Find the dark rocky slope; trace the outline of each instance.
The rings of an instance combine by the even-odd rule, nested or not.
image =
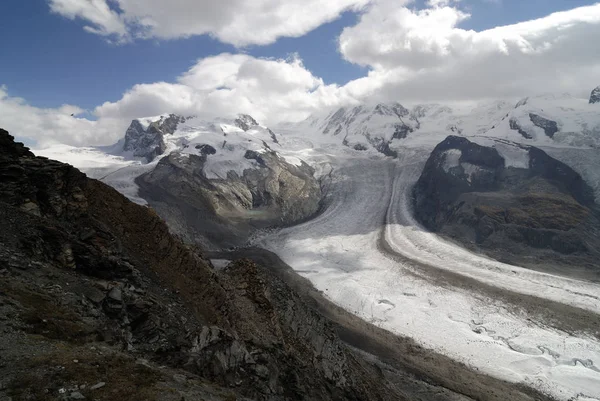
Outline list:
[[[529,158],[528,168],[507,167],[505,160],[495,148],[476,144],[465,138],[450,136],[436,147],[432,153],[414,189],[414,211],[417,218],[427,229],[449,236],[470,248],[480,250],[499,260],[574,275],[582,275],[600,280],[600,266],[598,262],[600,243],[600,230],[599,211],[594,199],[593,191],[584,181],[581,176],[568,166],[552,158],[540,149],[533,147],[522,148]]]

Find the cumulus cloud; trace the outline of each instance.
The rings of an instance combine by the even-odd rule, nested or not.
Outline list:
[[[460,28],[460,24],[471,16],[447,1],[431,0],[429,9],[417,10],[398,6],[398,0],[376,0],[362,16],[355,26],[345,28],[339,39],[340,52],[346,60],[371,68],[369,76],[348,85],[360,87],[362,92],[383,98],[424,101],[466,100],[527,95],[547,92],[568,91],[582,94],[597,84],[597,73],[600,69],[600,57],[597,51],[596,39],[600,34],[600,4],[575,9],[550,15],[544,18],[478,32]]]
[[[138,38],[149,38],[170,39],[209,34],[224,42],[239,46],[256,44],[261,45],[272,43],[279,37],[299,37],[323,24],[337,18],[343,11],[356,10],[367,4],[369,0],[240,0],[169,0],[48,0],[52,11],[71,19],[79,18],[89,23],[86,30],[122,41]]]
[[[356,102],[348,92],[335,85],[326,85],[306,69],[298,57],[294,56],[286,60],[261,59],[242,54],[223,54],[199,60],[194,66],[180,76],[175,83],[161,82],[136,85],[124,93],[121,99],[115,102],[107,102],[93,109],[94,120],[78,117],[84,110],[68,105],[55,109],[41,109],[30,106],[24,100],[9,96],[5,89],[0,92],[0,119],[5,128],[17,135],[35,140],[42,147],[55,143],[63,143],[71,145],[94,145],[114,143],[123,136],[127,125],[135,118],[171,113],[204,118],[233,117],[239,113],[250,113],[262,123],[267,124],[304,118],[317,109],[336,106],[342,103]]]
[[[223,54],[199,60],[193,67],[179,77],[176,83],[159,83],[136,85],[117,102],[108,102],[96,108],[95,113],[99,118],[134,118],[143,115],[153,115],[168,112],[205,117],[231,117],[238,113],[247,113],[264,122],[270,123],[291,119],[297,119],[318,108],[338,104],[345,93],[334,85],[326,85],[306,69],[298,57],[293,57],[287,60],[261,59],[241,54]]]
[[[126,23],[122,15],[111,9],[105,0],[50,0],[50,7],[51,11],[73,20],[77,18],[82,19],[92,25],[87,25],[83,28],[89,32],[104,36],[109,36],[113,35],[120,39],[126,38],[128,34]]]
[[[0,86],[0,127],[23,139],[36,146],[43,147],[58,143],[64,143],[76,146],[88,145],[102,142],[103,137],[114,138],[121,127],[119,121],[109,118],[99,121],[95,121],[79,116],[86,111],[74,105],[66,105],[56,108],[38,108],[30,105],[23,99],[9,95],[8,90],[5,86]]]

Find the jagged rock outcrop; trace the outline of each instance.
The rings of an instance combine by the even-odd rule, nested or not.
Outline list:
[[[320,184],[314,176],[314,170],[304,163],[297,166],[288,163],[273,151],[258,152],[247,150],[244,157],[255,162],[256,167],[244,170],[241,176],[231,170],[223,179],[207,179],[203,169],[209,154],[199,156],[191,155],[184,157],[175,152],[164,158],[159,162],[154,170],[139,177],[136,181],[141,189],[141,193],[167,221],[173,230],[191,241],[201,243],[206,246],[227,247],[242,244],[253,230],[264,227],[290,224],[304,220],[317,212],[321,198]]]
[[[161,117],[159,120],[152,122],[145,128],[139,120],[133,120],[126,132],[124,141],[123,150],[129,152],[133,152],[133,156],[144,158],[149,162],[165,152],[166,146],[164,139],[164,135],[173,134],[177,128],[178,124],[185,122],[186,118],[172,114],[165,118]]]
[[[589,101],[589,104],[593,104],[600,103],[600,86],[599,86],[595,88],[591,93]]]
[[[21,399],[57,399],[61,397],[100,399],[149,399],[172,400],[190,399],[321,400],[393,400],[403,398],[385,382],[378,369],[364,361],[341,342],[326,319],[308,306],[286,285],[249,260],[238,261],[217,274],[197,249],[186,245],[170,234],[164,222],[150,209],[132,203],[108,186],[90,179],[71,166],[35,156],[0,129],[0,218],[3,222],[0,238],[0,343],[4,363],[0,365],[1,395]]]
[[[559,130],[557,122],[550,120],[533,113],[529,113],[530,121],[536,126],[543,129],[547,137],[553,138],[554,136]]]
[[[519,123],[516,118],[511,118],[509,121],[509,126],[511,130],[515,130],[516,131],[522,136],[526,139],[532,139],[533,137],[528,132],[523,129]]]
[[[376,106],[374,110],[374,113],[382,115],[391,116],[396,116],[400,118],[408,116],[410,111],[400,104],[400,103],[395,102],[386,104],[381,103]]]
[[[236,120],[235,119],[234,123],[236,126],[244,131],[248,131],[251,127],[259,125],[257,121],[251,116],[246,114],[240,114]]]
[[[522,107],[528,104],[529,100],[529,97],[526,97],[518,101],[516,105],[515,104],[515,109]]]
[[[465,138],[450,136],[436,147],[432,153],[414,189],[414,208],[416,217],[427,229],[455,238],[470,247],[476,247],[499,259],[524,264],[535,264],[534,256],[547,257],[558,263],[569,264],[569,260],[596,271],[600,270],[594,259],[598,257],[600,224],[599,213],[591,187],[570,167],[554,159],[538,148],[499,142],[485,146],[472,142]],[[508,149],[505,157],[498,149]]]
[[[380,103],[372,107],[361,105],[354,107],[343,107],[328,115],[321,120],[317,118],[310,123],[324,134],[343,137],[342,144],[357,150],[365,150],[371,147],[387,156],[396,157],[398,153],[390,148],[392,141],[405,139],[419,127],[418,116],[412,113],[398,102]]]

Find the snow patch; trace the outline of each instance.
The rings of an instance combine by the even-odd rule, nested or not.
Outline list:
[[[482,169],[481,167],[470,163],[461,163],[461,167],[463,168],[464,172],[467,177],[467,181],[470,183],[472,182],[473,176],[483,170]]]
[[[443,164],[442,166],[445,172],[449,172],[452,168],[460,166],[460,159],[462,155],[461,150],[457,149],[450,149],[443,152],[442,155],[444,158]]]
[[[511,167],[523,169],[528,169],[530,162],[529,150],[515,144],[511,144],[496,142],[493,147],[498,151],[501,156],[505,161],[505,167]]]
[[[139,118],[137,120],[140,124],[144,130],[147,130],[151,123],[159,121],[168,117],[169,115],[167,114],[163,114],[165,115],[160,115],[151,117],[147,117]]]

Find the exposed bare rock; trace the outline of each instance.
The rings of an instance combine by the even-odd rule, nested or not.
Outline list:
[[[558,124],[554,121],[545,118],[533,113],[530,113],[529,116],[532,123],[536,126],[543,129],[547,137],[553,138],[555,134],[559,131]]]
[[[432,153],[414,190],[415,213],[420,222],[430,230],[455,238],[469,247],[480,249],[501,260],[528,265],[537,264],[543,265],[545,258],[556,264],[564,266],[564,273],[586,270],[589,274],[600,275],[596,261],[598,257],[600,224],[599,213],[591,187],[570,167],[552,158],[540,149],[533,147],[522,147],[511,152],[520,151],[528,164],[517,167],[512,165],[494,148],[474,143],[465,138],[451,136],[437,146]]]
[[[531,139],[534,137],[533,136],[523,129],[519,123],[516,118],[511,118],[509,121],[509,125],[511,130],[515,130],[516,131],[522,136],[526,139]]]
[[[595,88],[591,93],[589,101],[589,104],[593,104],[600,103],[600,86],[599,86]]]
[[[150,123],[146,129],[139,120],[133,120],[126,132],[123,148],[124,151],[133,152],[134,157],[140,157],[144,158],[149,162],[158,156],[163,154],[167,148],[164,139],[164,135],[173,134],[177,128],[179,123],[185,122],[186,118],[172,114],[169,116]]]
[[[216,247],[239,245],[245,241],[252,230],[263,227],[289,224],[303,220],[317,212],[321,198],[321,191],[319,183],[314,176],[314,170],[303,162],[299,167],[288,163],[272,151],[261,152],[247,151],[244,158],[256,161],[256,168],[246,169],[241,176],[231,171],[225,179],[207,179],[203,169],[208,155],[182,157],[177,153],[173,153],[161,160],[153,171],[143,175],[136,180],[141,189],[141,193],[169,224],[171,229],[193,242]]]
[[[131,203],[112,188],[89,178],[69,165],[33,156],[24,146],[14,144],[6,131],[0,131],[0,219],[4,224],[0,234],[1,287],[0,298],[0,347],[3,351],[0,377],[8,379],[0,394],[19,399],[40,399],[78,393],[87,399],[138,399],[179,401],[184,399],[325,400],[396,400],[404,398],[369,362],[356,363],[357,356],[341,341],[325,318],[304,303],[288,286],[249,260],[242,260],[217,274],[196,247],[187,246],[169,232],[166,225],[151,209]],[[37,209],[20,207],[25,203],[36,203]],[[104,387],[91,387],[98,382],[106,383]]]
[[[235,119],[234,123],[236,126],[244,131],[248,131],[251,127],[259,125],[257,121],[251,116],[246,114],[240,114],[236,120]]]

